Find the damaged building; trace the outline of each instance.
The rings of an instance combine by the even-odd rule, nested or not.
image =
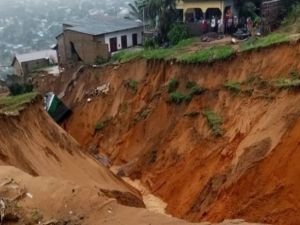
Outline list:
[[[142,24],[131,20],[111,18],[101,18],[103,19],[65,23],[63,25],[63,32],[57,36],[57,44],[56,48],[58,53],[58,59],[60,64],[63,65],[73,63],[81,62],[85,64],[93,64],[98,62],[107,60],[113,52],[142,44],[143,36],[143,28]]]

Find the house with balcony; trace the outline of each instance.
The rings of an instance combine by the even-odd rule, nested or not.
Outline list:
[[[177,4],[177,8],[181,17],[183,22],[190,23],[194,23],[201,20],[202,19],[211,19],[212,17],[219,18],[224,18],[226,15],[229,16],[237,15],[237,10],[235,6],[236,6],[237,0],[180,0]]]

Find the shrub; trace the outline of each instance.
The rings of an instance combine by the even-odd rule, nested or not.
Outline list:
[[[196,95],[201,95],[204,91],[204,89],[198,86],[195,86],[191,88],[190,92],[190,96],[192,97]]]
[[[10,91],[10,94],[13,96],[19,95],[31,92],[33,91],[33,85],[28,83],[22,84],[14,83],[16,84],[13,84],[8,87]]]
[[[149,38],[145,40],[144,43],[144,48],[147,49],[152,49],[156,48],[157,45],[154,39],[153,38]]]
[[[182,102],[187,102],[191,100],[191,96],[189,95],[185,95],[179,92],[174,92],[170,94],[169,99],[172,103],[179,104],[184,103]]]
[[[171,44],[172,45],[176,45],[181,41],[188,38],[189,36],[189,34],[186,26],[182,24],[175,24],[168,33],[167,35],[169,40]]]
[[[186,84],[186,88],[189,89],[193,88],[193,87],[197,86],[197,83],[194,81],[188,81]]]
[[[204,117],[206,118],[210,128],[211,128],[214,135],[217,136],[221,136],[223,135],[223,131],[221,127],[222,123],[223,123],[222,119],[218,114],[213,111],[209,110],[204,110],[203,113]]]
[[[173,79],[169,81],[168,86],[168,93],[171,93],[176,91],[179,86],[179,81],[177,79]]]
[[[224,85],[225,88],[230,91],[237,93],[241,91],[241,83],[236,81],[227,81]]]

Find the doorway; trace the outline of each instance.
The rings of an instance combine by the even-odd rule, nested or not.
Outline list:
[[[116,52],[117,50],[117,39],[115,36],[114,38],[110,38],[109,43],[110,41],[110,51],[112,52]]]
[[[137,46],[138,44],[138,37],[136,33],[132,34],[132,42],[133,46]]]
[[[121,43],[122,49],[124,49],[128,47],[127,42],[127,37],[128,36],[124,35],[122,36],[121,37]]]

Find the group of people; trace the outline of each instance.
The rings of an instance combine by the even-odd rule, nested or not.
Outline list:
[[[226,17],[224,18],[212,16],[210,19],[200,19],[199,23],[200,27],[201,33],[214,32],[216,32],[220,34],[231,34],[235,33],[238,29],[239,28],[246,28],[250,33],[253,28],[253,22],[251,18],[244,19],[242,18],[240,19],[236,16],[230,17]]]

